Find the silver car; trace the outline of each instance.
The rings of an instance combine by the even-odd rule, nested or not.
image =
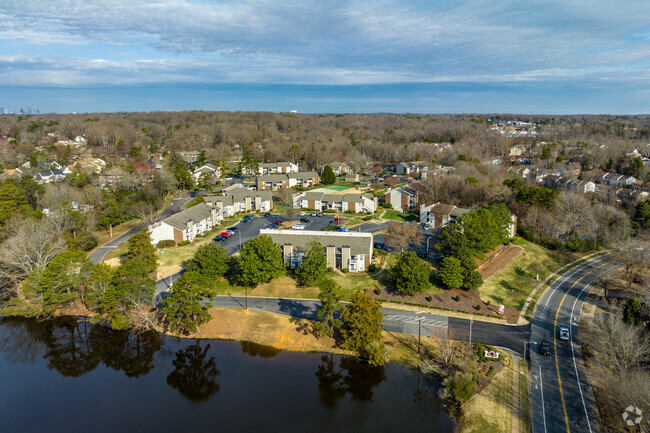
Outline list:
[[[559,336],[560,340],[567,341],[570,339],[569,328],[565,327],[560,327],[559,330]]]

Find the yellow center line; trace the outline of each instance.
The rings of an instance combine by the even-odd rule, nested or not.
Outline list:
[[[572,288],[580,281],[588,275],[593,272],[606,265],[607,262],[591,270],[574,282],[571,286],[566,292],[562,298],[557,310],[555,318],[553,331],[554,347],[554,354],[561,398],[567,430],[567,433],[570,433],[570,429],[569,424],[567,410],[565,405],[565,401],[563,393],[562,384],[560,376],[559,366],[557,354],[557,331],[556,333],[558,319],[560,310],[565,299]]]

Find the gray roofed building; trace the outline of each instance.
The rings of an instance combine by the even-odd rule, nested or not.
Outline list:
[[[269,235],[273,241],[282,248],[284,260],[293,268],[299,268],[303,253],[308,243],[315,240],[322,244],[325,249],[327,258],[327,266],[340,269],[347,269],[351,272],[365,271],[371,263],[373,251],[373,233],[344,232],[302,231],[262,229],[260,234]]]
[[[200,203],[190,208],[177,213],[163,220],[155,222],[148,227],[152,239],[152,243],[156,244],[162,240],[172,240],[176,243],[184,241],[192,241],[198,235],[200,235],[210,230],[217,225],[223,218],[221,210],[205,203]]]
[[[205,202],[222,210],[224,216],[232,216],[240,212],[246,212],[250,211],[261,212],[266,212],[272,210],[273,206],[273,194],[269,191],[255,191],[241,186],[234,188],[228,188],[223,190],[223,194],[219,195],[204,196]]]
[[[351,211],[359,213],[371,213],[376,211],[378,205],[377,198],[364,194],[335,194],[318,191],[307,191],[309,192],[300,193],[294,196],[294,207],[299,208],[305,208],[319,210],[333,209],[342,212]]]

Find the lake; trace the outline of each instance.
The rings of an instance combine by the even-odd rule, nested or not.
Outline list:
[[[251,343],[214,340],[184,340],[156,335],[136,335],[90,324],[86,319],[65,318],[52,321],[9,319],[0,320],[0,384],[2,431],[11,433],[26,432],[178,432],[201,431],[230,432],[410,432],[453,432],[457,428],[438,398],[439,383],[401,365],[391,364],[381,368],[371,368],[351,357],[337,355],[283,351]]]

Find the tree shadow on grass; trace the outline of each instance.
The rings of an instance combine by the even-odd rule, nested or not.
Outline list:
[[[517,292],[522,293],[521,289],[504,280],[502,280],[498,282],[502,287],[511,292]]]
[[[303,319],[298,318],[290,317],[289,321],[296,326],[296,331],[300,332],[301,334],[306,336],[311,335],[319,339],[320,335],[314,326],[314,323]]]

